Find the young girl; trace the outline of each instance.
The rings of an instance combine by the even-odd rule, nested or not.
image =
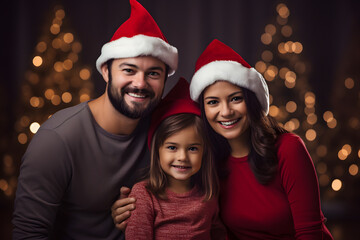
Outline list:
[[[148,137],[148,142],[151,149],[151,161],[149,178],[134,185],[129,197],[136,197],[136,209],[132,211],[131,216],[128,221],[125,233],[125,239],[226,239],[226,231],[218,216],[218,204],[217,200],[218,186],[211,153],[207,147],[203,125],[200,117],[200,108],[190,99],[188,91],[189,85],[185,79],[180,79],[178,83],[154,111]]]
[[[191,81],[190,90],[192,99],[199,102],[207,131],[214,150],[221,181],[220,204],[220,211],[222,219],[227,227],[230,239],[295,239],[310,240],[333,239],[324,223],[324,217],[321,211],[317,178],[311,158],[300,138],[280,127],[274,120],[267,116],[269,108],[269,95],[267,86],[263,77],[233,50],[218,40],[214,40],[205,50],[199,58],[196,65],[196,71]]]

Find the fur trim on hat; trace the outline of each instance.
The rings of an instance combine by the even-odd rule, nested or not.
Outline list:
[[[239,63],[234,61],[213,61],[201,67],[194,75],[191,81],[190,88],[190,96],[194,101],[198,101],[199,96],[205,88],[220,80],[228,81],[240,87],[247,88],[255,93],[262,107],[266,114],[268,114],[269,108],[269,93],[267,85],[262,75],[253,68],[249,68],[245,67]]]
[[[168,76],[173,75],[177,68],[178,62],[178,53],[177,49],[158,37],[152,37],[140,34],[130,38],[124,37],[112,41],[105,44],[102,48],[100,57],[96,60],[96,66],[97,70],[101,73],[101,66],[106,62],[111,59],[136,57],[143,56],[151,56],[155,57],[159,59],[169,66]]]

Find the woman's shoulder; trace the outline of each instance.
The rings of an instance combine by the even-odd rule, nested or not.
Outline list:
[[[279,136],[276,144],[279,146],[286,144],[292,143],[294,144],[299,143],[303,144],[303,142],[300,136],[297,135],[293,133],[288,132],[290,133],[284,133]]]

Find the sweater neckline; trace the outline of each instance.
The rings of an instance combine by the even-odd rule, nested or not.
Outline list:
[[[230,161],[235,162],[246,162],[248,160],[248,156],[241,157],[237,157],[231,156],[229,158]]]
[[[198,187],[196,186],[193,187],[193,188],[186,192],[182,193],[176,193],[171,190],[168,187],[166,190],[166,194],[169,196],[179,198],[185,198],[193,195],[198,191]]]

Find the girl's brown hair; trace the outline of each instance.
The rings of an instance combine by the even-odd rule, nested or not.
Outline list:
[[[204,145],[204,149],[202,158],[201,169],[196,174],[191,177],[192,184],[198,187],[200,191],[204,196],[204,200],[209,200],[213,197],[218,195],[219,189],[219,185],[214,167],[214,161],[212,152],[210,150],[208,142],[206,138],[205,129],[201,120],[200,117],[194,114],[187,113],[184,113],[171,116],[162,121],[162,122],[154,133],[151,144],[151,160],[148,183],[146,188],[156,196],[162,199],[167,199],[166,190],[168,183],[167,176],[160,165],[159,150],[166,140],[168,138],[174,134],[188,127],[193,126],[195,130],[201,137]]]

